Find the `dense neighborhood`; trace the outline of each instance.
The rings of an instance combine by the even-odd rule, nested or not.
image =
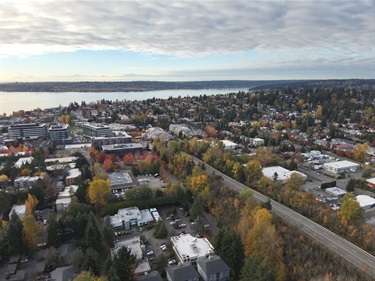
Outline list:
[[[375,88],[371,85],[343,85],[335,87],[302,87],[298,83],[291,86],[264,86],[258,89],[221,95],[128,101],[99,100],[95,103],[73,102],[68,106],[15,112],[1,117],[0,178],[0,280],[143,280],[147,281],[222,280],[372,280],[374,269],[366,262],[359,268],[315,241],[295,226],[274,215],[271,200],[282,204],[337,234],[371,254],[375,255]],[[249,188],[238,190],[223,181],[224,174]],[[252,190],[262,193],[269,200],[261,203],[253,198]]]

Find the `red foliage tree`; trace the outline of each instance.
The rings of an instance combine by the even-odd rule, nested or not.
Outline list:
[[[123,159],[124,164],[127,165],[133,165],[134,163],[134,157],[132,153],[129,153],[125,155]]]
[[[115,167],[115,166],[112,160],[110,159],[105,159],[103,165],[104,170],[108,173],[111,172],[113,172]]]

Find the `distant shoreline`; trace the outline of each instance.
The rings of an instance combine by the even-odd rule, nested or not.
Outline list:
[[[191,90],[214,89],[252,88],[257,86],[261,86],[277,84],[296,81],[285,80],[259,81],[235,80],[225,80],[221,81],[200,81],[178,82],[141,81],[127,82],[24,82],[4,83],[0,83],[0,91],[7,92],[140,92],[166,90]]]
[[[373,88],[375,87],[375,79],[327,79],[325,80],[253,80],[228,80],[206,81],[185,81],[175,82],[153,81],[112,82],[101,82],[97,81],[91,82],[22,82],[0,83],[0,91],[5,92],[140,92],[170,90],[188,90],[221,89],[232,89],[234,88],[255,89],[292,87],[296,88],[303,87],[341,87],[348,88],[362,86]]]

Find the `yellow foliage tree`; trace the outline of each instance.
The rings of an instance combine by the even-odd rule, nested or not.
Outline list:
[[[362,163],[365,161],[365,158],[368,152],[368,147],[369,147],[367,142],[363,144],[357,143],[353,149],[353,154],[354,160],[355,160]]]
[[[261,178],[263,174],[262,171],[262,167],[260,161],[256,160],[251,160],[247,163],[246,168],[246,175],[248,182],[257,180]]]
[[[72,280],[75,281],[107,281],[108,279],[104,277],[98,277],[92,274],[91,272],[87,271],[82,271]]]
[[[39,202],[33,194],[32,196],[29,192],[28,197],[25,203],[26,208],[25,213],[28,216],[33,214],[35,207],[38,203]]]
[[[321,119],[323,116],[323,108],[320,104],[317,108],[315,117],[318,119]]]
[[[38,223],[33,215],[27,215],[22,221],[23,226],[22,235],[23,243],[29,247],[33,247],[36,246],[36,239],[41,231],[42,229],[41,225]]]
[[[195,193],[199,193],[202,190],[207,186],[208,186],[208,177],[205,175],[198,175],[200,176],[191,177],[190,180],[190,187],[191,191]]]
[[[111,180],[107,179],[106,180],[98,178],[99,179],[94,179],[90,184],[88,190],[88,194],[90,202],[95,205],[102,206],[106,204],[108,195],[111,193],[110,181]]]

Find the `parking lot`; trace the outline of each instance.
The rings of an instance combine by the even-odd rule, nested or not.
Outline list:
[[[189,233],[193,236],[201,237],[213,234],[217,234],[218,229],[210,217],[203,217],[198,224],[198,222],[191,221],[191,219],[187,212],[177,207],[165,207],[157,209],[168,231],[168,236],[162,239],[158,239],[153,236],[154,234],[155,228],[149,229],[148,231],[147,227],[137,227],[127,231],[122,230],[115,239],[121,241],[136,236],[143,236],[145,243],[144,256],[148,258],[151,265],[158,256],[162,254],[172,262],[170,265],[175,264],[171,261],[175,259],[176,261],[175,255],[171,246],[170,237],[175,236],[181,233]]]

